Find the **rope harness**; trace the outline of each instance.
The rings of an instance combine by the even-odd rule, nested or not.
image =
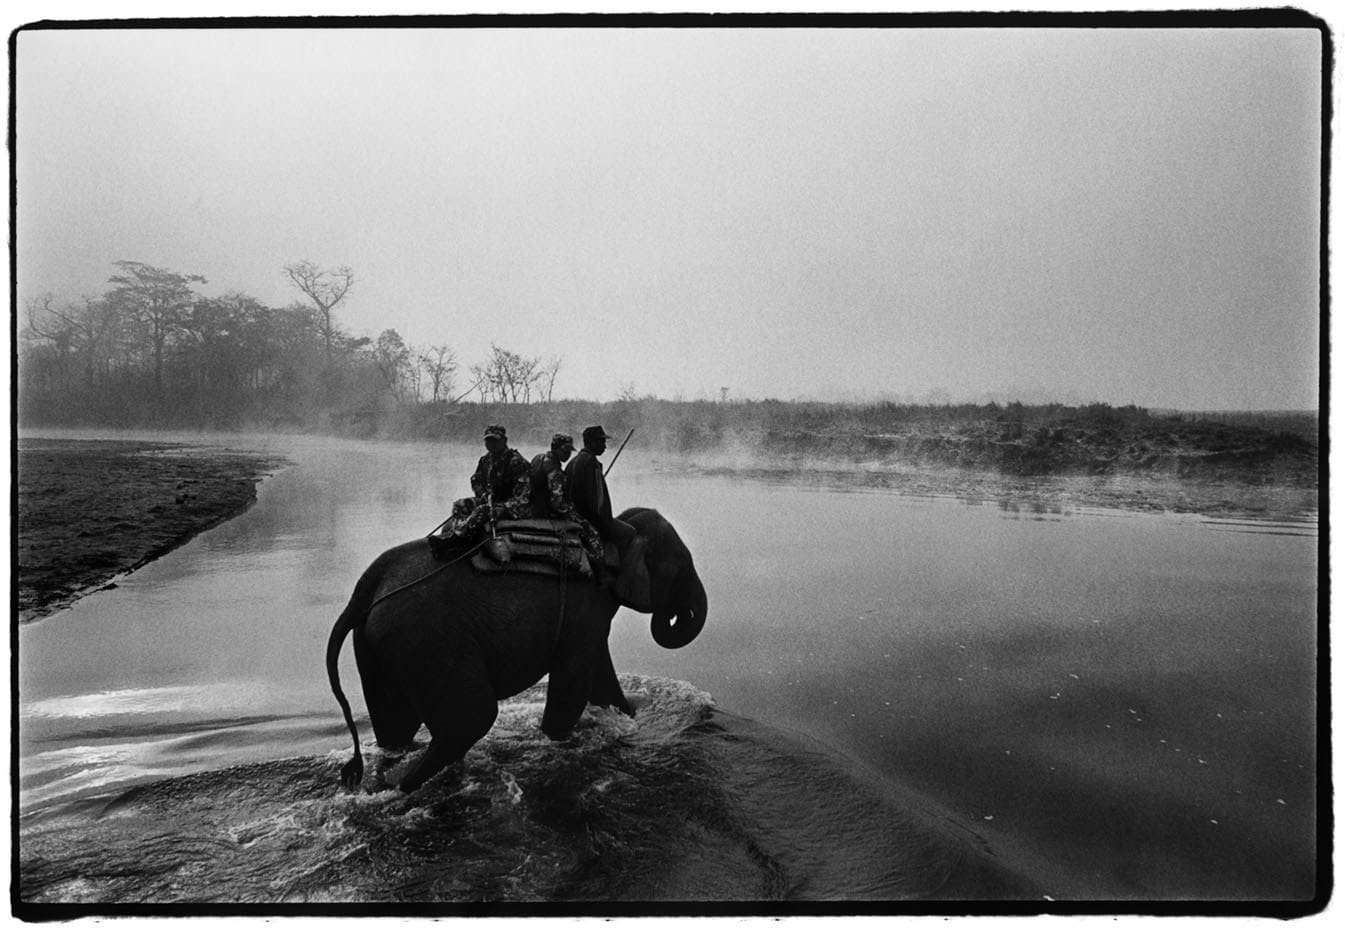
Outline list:
[[[551,645],[553,654],[559,643],[563,627],[566,606],[567,584],[566,547],[564,533],[557,535],[557,544],[560,588],[559,607],[559,612]]]
[[[427,573],[378,596],[370,603],[369,610],[383,601],[425,581],[458,562],[468,557],[486,545],[492,538],[487,538],[457,557],[436,567]]]

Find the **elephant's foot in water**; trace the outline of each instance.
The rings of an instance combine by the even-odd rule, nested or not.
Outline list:
[[[579,740],[576,734],[600,727],[599,722],[591,717],[586,720],[581,716],[572,724],[567,726],[557,717],[548,718],[544,715],[541,725],[541,730],[551,741],[559,743],[572,743]],[[648,704],[649,698],[642,694],[634,694],[628,697],[624,695],[605,703],[595,699],[590,701],[589,705],[598,709],[611,709],[633,719],[637,713],[638,709]]]
[[[419,789],[431,779],[443,772],[447,774],[446,780],[452,783],[461,783],[465,775],[465,761],[463,757],[446,762],[432,756],[433,749],[432,745],[424,755],[414,763],[406,775],[396,787],[402,792],[409,794]]]
[[[424,743],[413,741],[405,745],[392,748],[379,746],[374,756],[372,776],[379,787],[384,788],[391,786],[393,782],[390,775],[400,769],[408,757],[425,747]]]
[[[447,766],[461,761],[469,749],[488,733],[497,716],[498,706],[488,679],[481,670],[462,670],[450,687],[434,698],[434,706],[425,720],[432,739],[428,747],[398,785],[403,792],[410,793],[418,789]]]
[[[637,704],[630,701],[623,692],[614,668],[609,652],[603,652],[602,656],[597,660],[589,692],[588,703],[595,706],[606,708],[613,708],[624,714],[633,718],[636,713]]]
[[[634,718],[641,707],[648,705],[649,701],[648,695],[640,694],[623,695],[626,702],[624,706],[618,706],[619,711],[630,717]]]
[[[591,705],[604,709],[612,709],[634,719],[639,708],[648,704],[648,697],[642,694],[627,695],[623,693],[619,697],[606,701],[595,699],[590,700]]]
[[[440,785],[450,790],[464,782],[466,777],[465,757],[451,762],[441,768],[418,773],[419,762],[413,763],[399,783],[385,780],[384,787],[394,787],[401,792],[409,794],[418,789],[433,779]]]

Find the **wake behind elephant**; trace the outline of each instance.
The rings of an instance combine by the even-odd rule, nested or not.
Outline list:
[[[635,715],[618,682],[607,642],[612,619],[621,604],[610,589],[580,575],[558,577],[517,573],[483,574],[472,568],[466,553],[437,557],[424,538],[397,546],[379,556],[362,576],[329,637],[326,660],[329,679],[354,743],[354,755],[341,770],[344,787],[353,791],[364,777],[360,739],[338,676],[337,663],[346,635],[352,633],[358,670],[376,742],[388,749],[407,746],[423,723],[432,735],[429,747],[399,785],[403,791],[413,790],[461,756],[492,727],[500,701],[521,692],[550,674],[541,726],[547,736],[558,739],[570,733],[588,702]],[[630,608],[651,614],[651,633],[660,646],[680,649],[696,638],[704,625],[709,602],[690,552],[671,524],[653,509],[634,508],[619,516],[649,541],[644,557],[649,589],[629,600]]]

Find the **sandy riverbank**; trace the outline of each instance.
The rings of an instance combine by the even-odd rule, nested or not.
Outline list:
[[[271,455],[219,448],[136,441],[20,439],[15,466],[18,487],[16,569],[12,602],[21,623],[36,620],[69,605],[83,594],[114,585],[116,576],[128,573],[190,540],[194,536],[247,510],[255,501],[258,482],[284,465],[286,461]]]

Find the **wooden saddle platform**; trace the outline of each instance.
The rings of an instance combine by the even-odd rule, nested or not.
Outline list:
[[[579,537],[579,527],[575,523],[557,519],[500,520],[496,525],[495,536],[473,554],[471,562],[475,569],[484,573],[521,572],[555,576],[566,575],[593,576],[593,567]],[[614,545],[605,543],[607,564],[615,569],[618,565]]]

